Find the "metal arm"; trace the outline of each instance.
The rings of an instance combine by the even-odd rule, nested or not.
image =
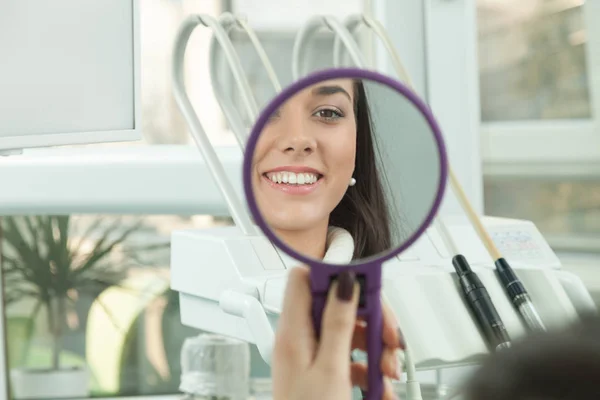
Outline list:
[[[172,73],[173,91],[176,102],[191,131],[192,136],[220,190],[224,197],[235,223],[245,235],[256,234],[257,230],[244,206],[240,201],[226,174],[225,170],[201,124],[185,90],[184,73],[184,60],[187,44],[194,29],[199,25],[210,26],[214,30],[216,38],[226,51],[230,58],[237,57],[227,36],[223,30],[213,18],[201,15],[192,15],[187,18],[181,26],[176,37],[173,54],[172,63],[173,68]],[[248,100],[246,106],[252,106]],[[238,73],[238,84],[240,75]]]
[[[223,27],[228,31],[233,28],[246,33],[255,49],[263,65],[272,84],[277,92],[281,91],[281,85],[266,53],[253,29],[250,26],[245,19],[235,16],[230,13],[225,13],[219,18]]]
[[[242,149],[246,148],[247,130],[238,111],[233,103],[218,80],[219,74],[219,70],[217,65],[218,47],[219,43],[217,38],[214,35],[211,41],[210,58],[210,76],[215,96]],[[230,13],[223,13],[218,20],[226,35],[233,29],[247,33],[247,34],[257,53],[263,65],[272,84],[277,92],[281,91],[281,86],[272,66],[265,52],[252,28],[241,18],[235,16]],[[231,70],[235,73],[236,68],[242,74],[242,78],[248,87],[248,91],[247,95],[256,103],[238,60],[238,64],[234,66],[230,63]],[[249,115],[252,120],[256,119],[257,113]]]
[[[293,79],[296,80],[303,75],[304,64],[300,65],[301,61],[304,61],[303,54],[306,44],[319,28],[325,27],[332,31],[336,34],[336,39],[339,38],[345,45],[355,65],[363,69],[366,64],[362,56],[361,52],[349,31],[338,20],[331,16],[315,16],[310,19],[297,33],[293,49],[292,68]]]
[[[344,25],[351,34],[359,27],[361,23],[371,29],[379,38],[383,43],[388,53],[391,57],[394,68],[402,81],[406,82],[408,86],[412,88],[413,86],[409,76],[404,66],[385,29],[378,20],[372,18],[366,15],[350,15],[344,22]],[[342,57],[343,48],[341,46],[342,43],[337,36],[334,42],[334,59],[337,65],[339,64]]]
[[[248,82],[241,67],[241,63],[228,35],[218,20],[208,15],[194,15],[192,18],[197,18],[203,26],[210,28],[213,32],[213,37],[211,43],[211,60],[215,50],[215,46],[220,45],[230,68],[234,79],[237,86],[245,109],[250,118],[255,119],[258,113],[258,108],[255,100],[253,96]],[[233,132],[238,142],[242,149],[245,147],[247,136],[240,120],[233,115],[234,108],[230,107],[223,107],[223,96],[215,89],[215,94],[221,106],[226,117],[231,124]],[[211,62],[211,70],[213,67],[214,62]]]

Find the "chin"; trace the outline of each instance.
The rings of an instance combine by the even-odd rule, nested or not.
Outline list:
[[[285,213],[285,214],[266,216],[266,221],[273,230],[288,231],[302,231],[312,229],[321,222],[324,218],[308,217],[300,213]]]

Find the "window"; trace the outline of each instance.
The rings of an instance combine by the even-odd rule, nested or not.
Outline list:
[[[203,216],[158,215],[147,216],[81,215],[47,216],[28,215],[2,218],[0,251],[4,276],[5,314],[9,369],[44,369],[58,364],[62,367],[87,365],[90,372],[89,389],[92,397],[108,397],[165,394],[177,394],[180,381],[180,351],[185,338],[197,335],[199,331],[182,325],[180,321],[178,294],[169,288],[170,232],[176,229],[207,228],[219,225],[230,225],[232,220]],[[270,376],[268,369],[254,347],[252,354],[252,376]],[[70,286],[63,303],[52,297],[49,303],[44,296],[66,286]],[[103,252],[105,256],[93,258],[89,256]],[[58,257],[64,261],[58,265],[53,262]]]
[[[184,18],[192,14],[206,14],[216,18],[224,11],[222,0],[209,0],[200,2],[192,0],[139,0],[141,39],[141,81],[142,127],[143,141],[139,142],[109,143],[100,145],[89,145],[85,147],[127,147],[143,145],[183,145],[192,143],[186,124],[174,100],[171,82],[171,53],[176,34]],[[209,69],[209,46],[212,35],[212,30],[199,26],[194,32],[188,44],[185,63],[186,79],[188,94],[210,139],[216,144],[225,145],[233,143],[231,135],[227,132],[224,120],[212,91]]]
[[[577,0],[540,0],[516,1],[478,0],[478,24],[483,157],[487,163],[506,162],[575,162],[582,163],[597,160],[600,156],[600,38],[597,25],[593,23],[600,14],[600,3]]]
[[[481,108],[483,122],[530,120],[587,119],[592,117],[586,45],[587,30],[581,1],[497,1],[479,0],[479,36],[480,58]]]
[[[597,194],[600,189],[598,162],[600,157],[600,45],[596,24],[590,23],[600,17],[600,8],[597,2],[584,2],[580,0],[543,0],[515,1],[477,0],[478,20],[482,146],[484,166],[485,214],[533,220],[556,250],[597,251],[600,234],[600,220],[595,216],[600,204]]]
[[[552,178],[522,177],[502,178],[496,177],[486,179],[485,186],[485,210],[493,210],[493,215],[503,216],[533,220],[549,242],[551,246],[558,250],[564,250],[596,252],[600,249],[600,177],[565,178],[556,177]]]

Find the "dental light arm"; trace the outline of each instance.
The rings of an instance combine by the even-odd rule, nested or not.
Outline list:
[[[413,87],[409,76],[385,29],[380,22],[366,15],[351,15],[343,22],[347,29],[352,35],[361,23],[366,26],[379,37],[391,58],[395,70],[401,80],[407,83],[409,87]],[[343,50],[339,37],[336,37],[334,43],[334,61],[337,66],[340,63],[343,56],[342,52]],[[345,50],[349,50],[347,46]]]
[[[234,80],[236,83],[245,109],[248,115],[254,120],[258,114],[258,107],[251,91],[250,86],[243,72],[239,58],[227,33],[218,20],[208,15],[203,14],[189,17],[188,19],[195,19],[199,21],[194,27],[200,24],[213,30],[213,38],[211,44],[211,57],[215,51],[215,47],[217,43],[221,46],[224,55],[231,70]],[[244,148],[247,136],[241,125],[241,121],[237,121],[229,114],[233,108],[228,108],[222,107],[227,119],[235,124],[232,129],[240,146]],[[183,65],[183,59],[184,53],[181,53],[181,60],[175,60]],[[215,92],[218,101],[224,100],[219,97],[220,93]],[[213,68],[214,61],[210,63]],[[187,25],[187,20],[183,25]]]
[[[231,23],[232,27],[244,32],[247,34],[261,61],[272,84],[277,92],[280,92],[282,88],[274,69],[266,53],[254,31],[244,19],[234,16],[228,13],[224,13],[221,18],[224,23],[226,22]]]
[[[334,32],[346,46],[353,61],[359,68],[364,68],[366,64],[363,58],[360,50],[349,31],[336,19],[331,16],[315,16],[302,26],[296,36],[293,49],[292,66],[292,73],[294,81],[304,75],[303,66],[299,64],[306,59],[302,56],[308,42],[321,27],[325,27]]]
[[[248,135],[242,119],[233,103],[218,80],[219,73],[219,69],[216,61],[219,42],[216,36],[211,39],[210,58],[210,76],[216,98],[243,151],[245,147],[246,141]],[[252,29],[245,20],[230,13],[225,12],[219,18],[219,23],[227,35],[232,30],[236,30],[247,34],[261,61],[273,86],[278,93],[282,88],[268,57],[256,35]],[[235,71],[241,71],[241,79],[245,81],[244,86],[250,87],[237,57],[230,57],[226,59],[239,62],[235,66],[230,63],[231,70],[235,75]],[[253,97],[250,90],[246,95],[252,98],[253,104],[257,104]],[[257,114],[250,114],[249,117],[253,120],[257,119]],[[224,52],[228,50],[223,47]]]
[[[239,67],[239,61],[227,36],[216,20],[211,17],[202,15],[191,15],[183,22],[176,37],[172,61],[173,65],[172,76],[174,97],[190,129],[192,136],[220,190],[223,195],[235,223],[245,235],[258,234],[258,230],[253,224],[244,206],[241,202],[228,178],[224,169],[201,124],[185,91],[184,72],[184,61],[187,44],[194,29],[200,25],[207,26],[212,28],[218,41],[223,47],[231,65],[234,59]],[[234,76],[239,85],[243,86],[243,75],[234,66]],[[246,105],[251,113],[256,112],[256,107],[250,99],[244,96]],[[245,138],[238,138],[238,140],[245,140]]]

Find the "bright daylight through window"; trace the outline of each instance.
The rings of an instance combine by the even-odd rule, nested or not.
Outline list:
[[[536,129],[536,123],[551,121],[563,122],[598,119],[599,115],[594,115],[592,104],[592,85],[600,71],[600,66],[589,62],[589,29],[586,25],[584,2],[579,0],[478,0],[478,20],[481,115],[483,126],[502,127],[503,123],[517,126],[526,133],[528,129]],[[587,171],[566,176],[562,170],[559,177],[550,172],[528,173],[526,167],[519,171],[490,173],[486,176],[484,189],[486,214],[532,220],[546,236],[552,246],[558,250],[598,250],[600,235],[600,178]],[[547,143],[538,143],[538,148],[557,138],[548,133]]]

